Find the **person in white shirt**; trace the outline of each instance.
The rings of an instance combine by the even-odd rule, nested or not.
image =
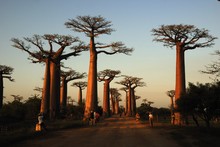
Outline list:
[[[153,126],[153,115],[150,111],[149,116],[149,123],[152,128]]]
[[[44,120],[44,117],[42,113],[39,113],[38,116],[38,123],[41,127],[42,128],[45,130],[47,130],[47,128],[46,128],[43,118]]]

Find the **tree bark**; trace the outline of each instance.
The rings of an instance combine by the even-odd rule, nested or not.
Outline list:
[[[126,99],[125,106],[125,112],[127,115],[128,105],[128,91],[124,91],[126,92],[126,96],[125,101]]]
[[[120,100],[116,99],[115,104],[115,114],[119,114],[119,101]]]
[[[78,105],[81,106],[82,104],[82,89],[83,88],[79,87],[78,96]]]
[[[136,112],[136,104],[135,93],[134,88],[131,88],[131,92],[132,106],[132,116],[135,116]]]
[[[178,44],[177,42],[176,49],[176,79],[175,96],[175,101],[180,98],[181,95],[185,93],[186,88],[185,87],[185,67],[184,50],[179,42],[179,44]],[[182,120],[180,119],[182,118],[180,113],[179,112],[175,112],[175,124],[181,124]],[[176,104],[174,106],[176,110],[179,107]]]
[[[86,97],[85,109],[84,116],[85,118],[89,118],[90,111],[96,111],[98,105],[97,90],[97,53],[95,49],[94,38],[95,37],[91,37],[90,40],[90,59],[89,64],[88,79],[88,83]]]
[[[67,97],[67,80],[66,82],[65,78],[62,79],[62,84],[60,90],[61,88],[60,93],[61,91],[60,96],[60,101],[61,111],[64,112],[66,111]]]
[[[50,118],[53,119],[59,114],[60,108],[60,64],[58,63],[50,62],[50,71],[51,71],[50,75],[51,79],[50,84],[51,82],[50,86],[51,84],[50,91]]]
[[[104,86],[103,101],[103,114],[105,117],[109,117],[110,115],[110,106],[109,93],[110,85],[109,87],[109,82],[107,81],[104,82]]]
[[[129,116],[131,116],[131,87],[129,85],[128,90],[128,104],[127,111],[126,115]]]
[[[115,112],[115,102],[114,97],[111,93],[111,100],[112,110],[112,114],[116,113]]]
[[[40,112],[44,114],[46,116],[48,116],[49,112],[50,95],[50,60],[48,59],[46,59],[45,64],[45,71],[44,80],[43,87],[42,96],[41,105]]]

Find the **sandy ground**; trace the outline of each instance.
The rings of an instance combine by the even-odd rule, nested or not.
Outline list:
[[[21,146],[30,147],[50,147],[48,146],[57,147],[74,147],[72,146],[79,147],[178,147],[179,145],[169,136],[164,135],[159,128],[159,130],[148,126],[148,124],[142,124],[139,122],[135,122],[134,118],[113,116],[115,117],[106,119],[100,122],[94,126],[84,127],[86,128],[71,129],[65,130],[46,133],[45,135],[37,137],[31,140],[26,140],[15,145],[17,147],[23,147]]]

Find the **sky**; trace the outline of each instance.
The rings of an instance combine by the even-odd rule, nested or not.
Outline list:
[[[200,29],[204,28],[209,30],[211,35],[219,38],[215,40],[215,45],[210,48],[200,48],[185,52],[186,83],[191,82],[195,83],[198,82],[202,83],[213,82],[209,75],[201,74],[200,70],[205,70],[205,66],[218,59],[211,54],[216,50],[220,50],[220,2],[216,0],[140,0],[133,1],[122,0],[31,0],[0,0],[0,65],[6,65],[14,68],[12,76],[16,82],[11,82],[6,79],[4,81],[4,102],[13,101],[12,95],[19,95],[24,97],[23,101],[31,96],[39,93],[33,90],[36,87],[42,87],[43,83],[44,68],[44,64],[34,64],[27,59],[29,55],[27,53],[12,47],[11,38],[16,38],[31,37],[35,34],[41,35],[48,34],[54,34],[78,36],[84,42],[89,43],[89,38],[82,33],[75,32],[65,27],[64,23],[70,19],[74,19],[78,16],[90,15],[91,16],[102,16],[107,20],[112,22],[112,28],[116,30],[110,35],[103,35],[95,40],[107,44],[112,42],[121,41],[128,47],[134,47],[134,52],[129,56],[122,54],[118,54],[110,56],[101,53],[98,57],[98,72],[107,69],[120,70],[121,74],[131,76],[142,78],[146,85],[145,87],[140,87],[136,88],[136,94],[142,98],[137,100],[137,105],[141,105],[143,98],[155,103],[151,106],[158,107],[169,107],[170,101],[169,97],[166,95],[166,91],[175,89],[175,49],[164,47],[162,43],[154,42],[151,30],[154,28],[158,28],[162,25],[181,24],[194,25]],[[83,52],[79,57],[70,57],[68,60],[64,61],[64,65],[78,72],[88,72],[89,56],[89,52]],[[68,95],[77,102],[78,88],[70,86],[75,81],[71,81],[68,85]],[[102,106],[103,86],[103,82],[98,82],[98,93],[100,104]],[[114,83],[122,78],[115,78],[111,83],[111,88],[121,88],[122,86]],[[122,100],[121,105],[124,105],[125,92],[120,91]],[[83,98],[86,98],[86,88],[83,92]],[[87,81],[87,78],[80,80]]]

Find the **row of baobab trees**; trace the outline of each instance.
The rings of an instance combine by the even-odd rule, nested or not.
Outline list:
[[[121,101],[121,95],[119,92],[119,90],[125,91],[126,95],[126,102],[124,108],[125,113],[131,113],[133,116],[136,112],[136,100],[141,97],[135,95],[135,88],[145,86],[145,83],[141,81],[143,79],[142,78],[120,75],[121,72],[118,70],[113,70],[108,69],[98,72],[98,77],[97,77],[99,82],[104,82],[103,103],[103,113],[105,117],[111,116],[111,114],[117,114],[121,111],[122,111],[120,107],[119,106],[119,101]],[[67,83],[68,83],[73,80],[85,78],[86,74],[84,73],[79,73],[73,70],[66,71],[68,72],[61,71],[61,75],[60,80],[61,80],[60,93],[60,113],[61,115],[65,115],[67,108],[67,104],[70,103],[69,98],[68,96],[67,98]],[[84,103],[83,104],[82,95],[82,90],[84,90],[87,86],[87,82],[83,81],[76,81],[78,82],[73,82],[71,86],[78,87],[79,91],[78,92],[78,102],[77,100],[78,105],[82,107]],[[9,78],[9,76],[4,76],[7,75],[11,75],[13,70],[12,68],[5,66],[0,65],[0,71],[2,71],[2,78]],[[114,88],[110,88],[110,82],[116,77],[124,77],[124,79],[116,83],[124,86],[124,87],[120,89]],[[16,100],[21,101],[24,97],[17,95],[10,95],[13,96],[15,101]],[[42,88],[36,87],[34,90],[41,92],[42,92]],[[11,71],[10,72],[6,69],[11,69]],[[11,81],[12,77],[10,76]],[[110,106],[110,102],[111,104],[111,109]],[[47,113],[44,114],[47,115]]]
[[[90,52],[90,58],[88,75],[87,90],[85,108],[85,112],[84,116],[88,119],[90,111],[96,111],[98,103],[97,98],[97,58],[98,54],[105,53],[103,54],[112,55],[118,53],[123,53],[127,55],[133,51],[133,48],[128,48],[121,42],[114,42],[110,44],[104,44],[95,42],[95,38],[103,34],[109,34],[114,30],[111,27],[111,22],[106,20],[100,16],[96,17],[84,16],[80,16],[76,19],[72,19],[64,24],[69,28],[73,28],[74,31],[79,32],[84,32],[86,36],[90,38],[90,42],[88,46],[77,37],[70,36],[54,34],[46,34],[42,36],[36,35],[30,38],[26,37],[22,39],[12,38],[13,46],[16,48],[26,52],[30,55],[29,59],[34,63],[44,63],[45,67],[44,82],[42,92],[41,113],[49,114],[50,118],[55,118],[59,114],[60,110],[64,108],[66,103],[66,88],[67,82],[73,78],[82,78],[86,75],[84,73],[76,75],[78,77],[72,77],[68,80],[68,73],[61,72],[61,68],[62,66],[61,61],[68,58],[72,56],[79,56],[81,52],[89,50]],[[104,84],[109,83],[111,76],[107,79],[105,79],[106,75],[103,76],[100,74],[99,80],[109,81]],[[64,53],[64,51],[68,46],[72,51],[68,53]],[[128,106],[128,114],[131,115],[131,108],[132,107]],[[131,83],[129,81],[128,92],[131,87]],[[60,77],[62,80],[62,86],[60,84]],[[110,48],[110,51],[105,50],[103,49]],[[37,48],[37,50],[32,50],[33,47]],[[127,83],[122,83],[122,85],[127,85]],[[47,46],[44,45],[46,41],[47,42]],[[106,110],[106,113],[109,113],[109,110]],[[106,100],[109,102],[108,96]],[[62,90],[60,92],[60,85]],[[129,103],[132,100],[128,100]],[[107,90],[109,96],[109,90],[108,91]],[[132,77],[128,77],[129,79]]]
[[[53,34],[54,35],[48,34],[41,36],[35,35],[31,38],[23,38],[23,40],[15,38],[12,38],[13,46],[24,51],[28,52],[33,63],[45,63],[45,71],[41,111],[45,113],[49,112],[51,117],[55,117],[59,112],[59,101],[60,91],[58,90],[60,86],[60,73],[61,61],[71,56],[78,56],[83,51],[89,50],[90,56],[87,87],[85,109],[84,117],[88,117],[91,110],[96,111],[98,103],[97,98],[97,58],[99,54],[112,55],[118,53],[129,55],[135,49],[126,47],[122,42],[115,42],[108,44],[104,44],[96,41],[95,39],[105,34],[109,35],[114,31],[111,27],[112,23],[101,16],[94,17],[88,16],[79,16],[75,19],[70,19],[65,23],[66,27],[71,29],[76,32],[84,33],[89,39],[89,45],[87,45],[81,41],[76,37]],[[152,34],[155,38],[152,41],[162,42],[165,47],[176,48],[176,73],[175,96],[175,100],[179,99],[186,91],[185,78],[185,59],[184,55],[185,51],[194,49],[210,47],[214,45],[214,40],[218,38],[210,35],[208,29],[199,29],[193,25],[188,25],[181,24],[177,25],[162,25],[156,29],[152,29]],[[128,97],[132,95],[132,84],[129,80],[125,82],[120,82],[128,89]],[[181,114],[175,111],[175,124],[181,124]],[[128,99],[128,116],[132,116],[131,99]],[[39,51],[30,51],[30,46],[25,43],[25,41],[35,46]],[[69,53],[64,54],[64,49],[69,46],[72,51]],[[43,40],[48,42],[47,49],[43,48]],[[54,47],[58,47],[57,51],[55,51]],[[174,102],[174,108],[178,107]],[[47,100],[51,100],[48,105]],[[131,78],[128,75],[126,78]],[[107,103],[102,105],[108,105]],[[47,109],[49,104],[49,110]]]

